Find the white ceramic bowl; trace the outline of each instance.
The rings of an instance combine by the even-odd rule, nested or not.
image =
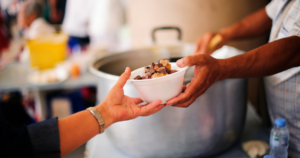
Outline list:
[[[142,76],[144,73],[144,67],[132,71],[129,81],[134,85],[138,93],[142,100],[148,103],[150,103],[158,99],[162,100],[162,104],[165,104],[167,101],[181,93],[184,79],[184,75],[188,67],[180,68],[177,66],[175,62],[173,63],[172,61],[171,65],[171,69],[173,70],[177,70],[178,72],[161,77],[157,78],[141,80],[134,80],[134,78],[138,75]]]

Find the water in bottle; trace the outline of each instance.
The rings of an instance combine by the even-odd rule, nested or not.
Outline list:
[[[268,154],[272,155],[277,158],[287,158],[288,156],[288,146],[289,136],[289,132],[286,126],[286,120],[282,118],[277,118],[275,121],[275,127],[272,128],[270,138],[270,153]]]

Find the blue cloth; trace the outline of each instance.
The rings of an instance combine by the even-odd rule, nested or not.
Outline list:
[[[1,157],[8,158],[33,158],[31,157],[40,158],[60,158],[60,142],[59,135],[57,118],[53,118],[39,123],[32,124],[27,126],[23,126],[22,128],[17,128],[13,126],[7,122],[2,119],[0,119],[0,149]]]
[[[60,158],[60,142],[58,124],[58,118],[56,117],[57,118],[52,118],[48,120],[41,122],[29,125],[27,127],[31,143],[32,143],[33,150],[34,152],[34,156],[37,158]]]
[[[20,128],[24,126],[35,122],[28,114],[26,110],[24,109],[23,105],[22,101],[23,102],[22,94],[19,92],[8,92],[10,93],[2,92],[0,94],[0,107],[1,105],[0,112],[0,119],[4,120],[10,123],[12,126]]]
[[[54,118],[41,122],[29,125],[28,126],[24,125],[20,128],[18,124],[16,125],[11,124],[15,122],[10,123],[11,120],[6,117],[8,111],[3,109],[3,104],[0,104],[0,157],[7,158],[33,158],[31,157],[40,158],[60,158],[60,142],[58,126],[58,118]],[[18,113],[9,113],[16,118],[19,117]],[[20,117],[19,120],[23,120]]]
[[[21,128],[17,128],[13,126],[7,122],[1,119],[0,120],[0,153],[0,157],[7,158],[22,158],[20,157],[30,158],[34,157],[34,153],[33,149],[28,133],[26,126],[24,126]]]
[[[19,93],[11,93],[9,99],[6,99],[6,101],[0,101],[0,157],[9,158],[33,158],[31,157],[40,158],[60,158],[60,143],[58,125],[58,118],[54,118],[38,123],[32,124],[26,126],[26,124],[29,124],[28,116],[24,114],[26,113],[21,104],[22,100]]]

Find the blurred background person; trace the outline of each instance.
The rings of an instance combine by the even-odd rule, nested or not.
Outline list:
[[[9,37],[7,38],[11,39],[13,38],[12,36],[11,27],[13,26],[15,18],[16,18],[18,11],[20,7],[21,1],[19,0],[0,0],[0,11],[2,15],[2,27],[4,28],[5,34]]]
[[[32,0],[26,0],[22,5],[19,11],[17,21],[18,27],[20,30],[24,30],[24,37],[27,39],[34,39],[42,35],[54,33],[55,29],[44,20],[43,17],[44,7],[42,3],[38,1]]]
[[[104,48],[108,48],[115,44],[119,42],[118,36],[118,32],[124,23],[125,19],[124,12],[124,2],[119,0],[74,0],[70,1],[67,1],[66,7],[66,11],[62,27],[62,31],[70,35],[69,45],[70,49],[86,47],[89,43],[90,45]]]

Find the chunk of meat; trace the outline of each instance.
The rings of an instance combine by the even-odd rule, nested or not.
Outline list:
[[[158,67],[163,67],[163,64],[159,63],[158,64],[157,63]]]
[[[151,67],[154,68],[155,67],[155,63],[152,62]]]
[[[171,72],[171,70],[169,68],[165,67],[166,69],[166,71],[169,75]]]
[[[151,74],[155,73],[155,69],[152,67],[150,67],[148,72]]]
[[[142,80],[142,77],[139,75],[134,78],[136,80]]]
[[[139,75],[134,78],[135,80],[148,79],[162,77],[167,75],[170,74],[177,72],[177,70],[171,70],[171,65],[168,60],[161,60],[159,61],[161,62],[156,64],[152,62],[150,66],[145,67],[144,70],[145,73],[141,76]]]
[[[163,74],[167,74],[167,68],[165,67],[161,67],[157,69],[156,72],[163,73]]]

